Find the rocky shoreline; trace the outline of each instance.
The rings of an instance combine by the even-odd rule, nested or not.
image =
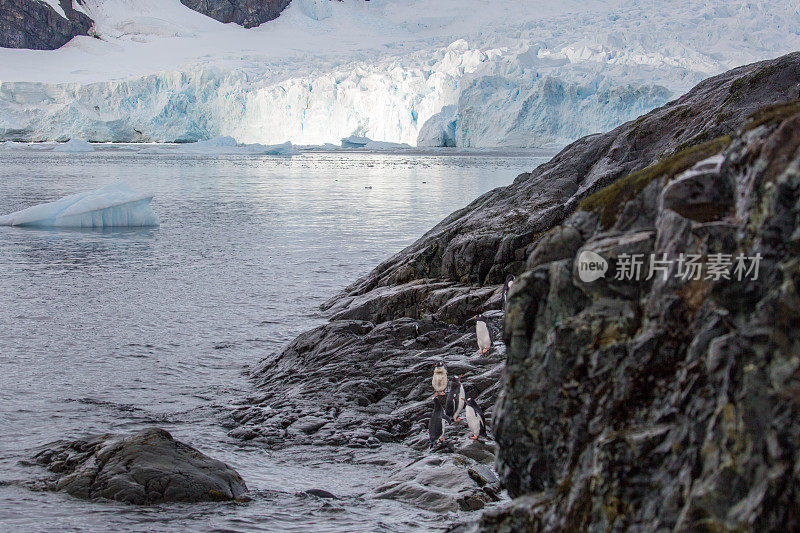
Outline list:
[[[800,52],[743,67],[709,79],[679,99],[609,132],[580,139],[543,165],[461,209],[323,306],[331,321],[298,337],[280,353],[270,354],[251,370],[255,393],[222,422],[230,436],[266,447],[321,445],[358,449],[400,444],[421,453],[411,464],[387,463],[388,476],[370,496],[398,500],[432,511],[478,510],[509,495],[515,500],[499,508],[493,506],[477,522],[455,526],[460,531],[513,531],[639,529],[707,530],[800,528],[800,350],[797,333],[800,317]],[[495,441],[470,441],[466,427],[451,426],[441,447],[427,451],[433,363],[443,360],[485,412]],[[97,467],[107,450],[130,449],[125,438],[105,436],[74,443],[58,443],[37,455],[37,462],[62,476],[54,488],[76,484],[79,497],[109,497]],[[661,258],[692,254],[705,261],[737,256],[759,257],[758,275],[743,280],[722,276],[681,277],[674,262],[646,278],[614,278],[632,256],[641,255],[645,274]],[[200,492],[237,500],[246,489],[237,473],[214,461],[220,479]],[[471,315],[484,314],[503,335],[485,355],[479,354]],[[126,438],[195,455],[161,430]],[[607,275],[588,278],[580,271],[586,253],[605,262]],[[133,487],[129,501],[148,503],[165,495]],[[501,284],[509,274],[518,276],[503,311]],[[152,474],[171,468],[148,459],[141,466]],[[183,459],[190,470],[204,467]]]
[[[503,486],[517,499],[509,509],[486,516],[480,526],[487,530],[614,527],[688,527],[701,522],[725,525],[798,518],[753,506],[744,510],[730,493],[734,480],[756,482],[762,467],[776,473],[776,464],[746,454],[744,466],[752,475],[714,484],[713,479],[728,479],[718,450],[715,467],[702,461],[703,441],[724,450],[719,424],[743,422],[745,406],[728,408],[713,386],[735,395],[745,391],[741,382],[731,383],[731,353],[770,352],[766,343],[757,348],[741,341],[743,333],[760,338],[755,325],[745,327],[736,314],[793,280],[785,262],[792,247],[772,245],[766,277],[743,293],[723,283],[676,286],[670,283],[617,284],[604,280],[592,286],[578,282],[572,265],[580,249],[595,249],[617,259],[621,252],[695,251],[706,255],[716,250],[751,250],[768,229],[746,225],[779,214],[760,202],[770,196],[758,187],[772,186],[794,159],[796,99],[800,97],[800,52],[740,68],[706,80],[684,96],[610,132],[580,139],[533,172],[520,175],[510,186],[493,190],[445,219],[415,243],[381,265],[325,305],[330,322],[300,336],[282,352],[269,355],[251,373],[258,392],[227,421],[233,436],[273,446],[308,444],[371,447],[394,441],[422,450],[426,446],[432,362],[441,359],[464,380],[498,432],[497,464]],[[475,333],[463,321],[476,314],[489,312],[506,336],[486,357],[476,355]],[[781,408],[788,428],[760,441],[765,453],[799,430],[796,405],[761,400],[763,408]],[[724,154],[723,179],[715,174],[697,185],[674,178],[709,156]],[[776,479],[790,492],[774,489],[777,500],[796,497],[796,473],[785,463]],[[508,274],[520,275],[502,325],[501,284]],[[787,350],[794,341],[787,323],[771,330]],[[709,427],[701,431],[688,428],[688,419],[702,412]],[[789,379],[796,365],[790,357],[773,370]],[[716,356],[714,373],[695,371]],[[777,142],[786,136],[789,148],[763,151]],[[756,175],[763,166],[770,168],[768,184]],[[701,496],[716,497],[714,506],[700,505]],[[791,446],[781,452],[782,462],[791,456]],[[630,462],[647,470],[619,467]],[[426,486],[436,492],[436,478]],[[697,218],[698,209],[712,219]],[[663,482],[675,478],[668,491]],[[489,453],[481,464],[494,462]]]

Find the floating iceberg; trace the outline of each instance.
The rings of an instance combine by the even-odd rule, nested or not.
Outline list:
[[[290,156],[299,154],[299,151],[293,146],[291,142],[285,142],[285,143],[273,145],[265,145],[257,143],[243,145],[241,148],[244,152],[257,155],[273,155]]]
[[[96,190],[72,195],[53,202],[33,206],[5,216],[0,216],[0,226],[56,227],[75,228],[147,227],[159,225],[159,219],[149,206],[154,194],[136,192],[123,184],[114,184]]]
[[[363,148],[367,150],[384,150],[407,149],[412,147],[406,143],[400,143],[380,141],[375,141],[367,137],[353,135],[348,137],[341,139],[341,147],[349,149],[358,148]]]
[[[398,143],[382,141],[370,141],[364,145],[364,149],[369,150],[374,150],[378,151],[383,150],[396,150],[409,149],[412,147],[406,143]]]
[[[208,140],[184,144],[179,147],[179,151],[184,153],[217,155],[232,154],[275,155],[281,155],[290,156],[299,153],[293,146],[291,142],[273,145],[265,145],[257,143],[251,144],[242,144],[237,142],[233,137],[227,136],[219,136]]]
[[[94,152],[93,146],[89,143],[79,138],[72,138],[67,142],[56,147],[52,150],[55,152],[81,153],[86,152]]]
[[[361,136],[352,135],[341,139],[341,146],[344,148],[360,148],[365,147],[367,143],[371,142],[371,139]]]
[[[227,136],[219,136],[211,139],[180,145],[179,151],[186,153],[207,154],[218,154],[233,153],[238,147],[238,143],[233,137]]]

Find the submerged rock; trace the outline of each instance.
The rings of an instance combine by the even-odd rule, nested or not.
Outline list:
[[[166,502],[191,502],[236,500],[246,498],[247,488],[244,481],[236,471],[224,463],[210,458],[192,447],[175,440],[167,431],[152,427],[127,436],[103,435],[70,442],[59,441],[49,445],[35,456],[35,461],[57,475],[57,479],[46,486],[53,490],[66,492],[73,496],[88,499],[106,499],[135,504],[154,504]]]

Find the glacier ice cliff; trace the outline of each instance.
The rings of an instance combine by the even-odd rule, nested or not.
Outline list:
[[[740,64],[800,49],[800,12],[795,1],[732,4],[721,0],[677,1],[668,12],[653,11],[651,2],[542,2],[539,11],[505,1],[491,4],[470,0],[458,3],[419,0],[413,8],[401,2],[292,2],[278,19],[250,30],[216,22],[179,5],[123,0],[86,0],[101,40],[77,36],[66,48],[32,59],[17,50],[0,52],[0,140],[36,141],[65,140],[77,136],[91,141],[184,142],[231,136],[243,143],[319,145],[355,135],[384,142],[469,147],[561,145],[587,134],[609,129],[665,103],[704,79]],[[520,13],[519,20],[497,20],[504,11]]]
[[[158,226],[160,221],[149,205],[154,194],[136,192],[123,184],[113,184],[96,190],[68,196],[53,202],[33,206],[11,214],[0,217],[0,226],[54,227],[73,228],[90,228],[99,229],[117,227],[139,227]]]

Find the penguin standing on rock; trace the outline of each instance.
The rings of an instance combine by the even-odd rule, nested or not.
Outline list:
[[[478,346],[481,354],[485,354],[493,345],[494,338],[491,328],[490,330],[488,319],[483,315],[478,315],[472,318],[472,319],[476,320],[476,333]]]
[[[432,385],[436,396],[444,395],[447,387],[448,380],[446,368],[443,362],[436,362],[432,379]]]
[[[507,304],[508,295],[515,281],[515,276],[509,275],[506,279],[503,290],[502,297],[503,310]]]
[[[465,411],[467,423],[472,433],[471,440],[477,440],[480,436],[487,437],[486,426],[486,421],[483,412],[477,404],[471,397],[466,400],[466,406]]]
[[[460,376],[454,376],[450,381],[450,385],[449,390],[445,404],[445,411],[446,415],[450,416],[453,421],[459,421],[458,416],[463,409],[465,404],[465,393],[463,385],[460,381]]]
[[[431,414],[428,427],[430,444],[430,448],[433,448],[437,443],[441,443],[444,439],[444,426],[443,421],[444,411],[439,397],[435,396],[433,399],[433,410]]]

